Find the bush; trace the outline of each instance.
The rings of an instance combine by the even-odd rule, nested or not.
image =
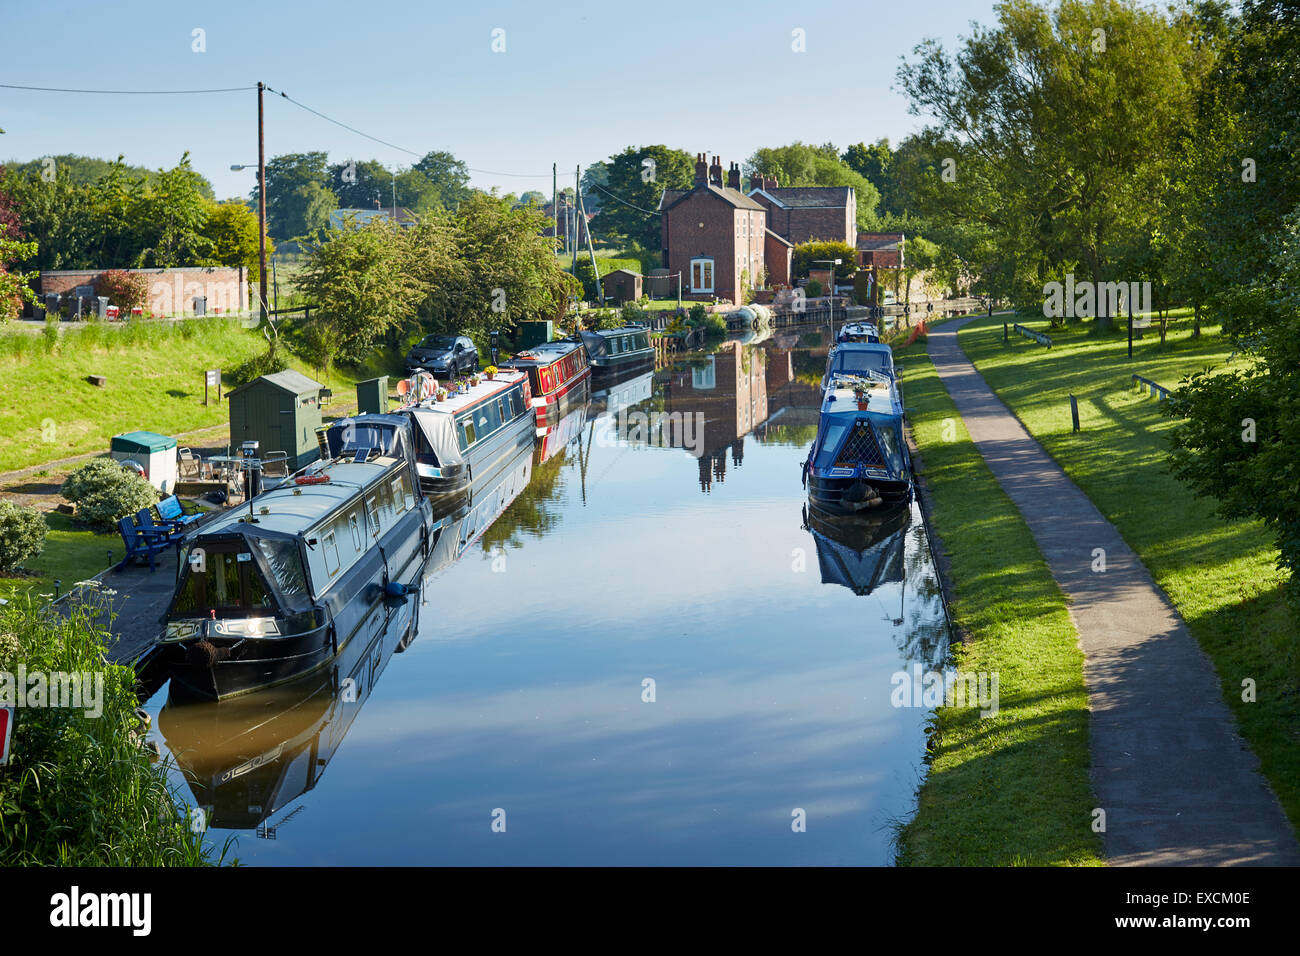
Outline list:
[[[727,329],[727,324],[725,319],[720,313],[708,313],[704,318],[702,324],[707,335],[722,335],[726,333]]]
[[[695,326],[703,324],[708,313],[705,306],[701,303],[695,303],[689,308],[688,315],[688,324]]]
[[[273,374],[284,370],[289,366],[273,343],[264,354],[252,357],[236,367],[229,375],[229,387],[237,387],[247,383],[261,376]]]
[[[76,505],[74,520],[79,524],[98,530],[113,531],[117,521],[157,502],[160,498],[157,490],[146,480],[113,459],[98,458],[72,473],[64,483],[61,492],[62,496]]]
[[[628,304],[623,306],[620,312],[620,319],[622,324],[648,324],[649,318],[648,312],[644,309],[634,304]]]
[[[100,274],[96,281],[97,294],[107,296],[111,305],[117,306],[123,313],[129,315],[132,308],[145,306],[150,284],[143,274],[128,272],[117,268]]]
[[[816,298],[822,296],[822,285],[816,280],[809,280],[804,287],[805,294],[807,298]]]
[[[0,571],[7,571],[19,567],[24,562],[40,554],[43,549],[48,528],[44,516],[34,508],[21,506],[9,501],[0,501]]]

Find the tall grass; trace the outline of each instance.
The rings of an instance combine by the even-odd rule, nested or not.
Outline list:
[[[64,355],[96,351],[119,351],[146,344],[164,344],[170,340],[184,341],[218,339],[237,335],[242,331],[237,319],[213,316],[186,320],[136,319],[121,324],[96,321],[64,325],[55,319],[48,319],[38,336],[15,326],[0,327],[0,356],[20,359],[43,355]]]
[[[67,618],[45,607],[28,603],[0,607],[0,670],[15,674],[20,663],[32,671],[99,672],[104,675],[103,712],[98,718],[85,716],[83,709],[48,707],[18,709],[10,767],[0,774],[0,865],[121,866],[197,866],[223,863],[229,844],[217,852],[189,827],[184,806],[169,788],[163,767],[152,764],[140,741],[133,669],[105,663],[105,632],[95,624],[94,607],[74,608]]]

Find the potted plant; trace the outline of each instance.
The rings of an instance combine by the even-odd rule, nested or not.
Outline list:
[[[857,402],[858,409],[864,411],[868,409],[868,397],[864,388],[860,387],[855,388],[855,398]]]
[[[445,401],[448,397],[449,394],[447,389],[443,387],[439,387],[436,392],[436,401]]]
[[[489,364],[484,370],[487,380],[491,381],[494,380],[495,375],[498,371],[497,366]]]
[[[472,388],[479,385],[481,380],[480,376],[476,373],[470,376],[469,382]]]

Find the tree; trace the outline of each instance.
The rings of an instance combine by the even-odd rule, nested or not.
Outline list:
[[[388,219],[375,218],[362,227],[351,226],[331,231],[327,239],[310,243],[306,262],[297,279],[298,288],[314,305],[309,334],[316,344],[318,368],[327,368],[332,360],[352,364],[365,358],[385,332],[410,320],[423,291],[409,269],[409,240],[403,229]]]
[[[1300,568],[1300,336],[1300,154],[1291,146],[1300,100],[1300,9],[1279,0],[1244,0],[1239,23],[1227,33],[1223,54],[1208,82],[1207,101],[1213,107],[1206,115],[1227,117],[1217,128],[1223,134],[1205,144],[1212,152],[1209,200],[1200,214],[1211,266],[1217,271],[1217,290],[1209,299],[1208,312],[1253,360],[1244,367],[1207,370],[1187,378],[1162,410],[1178,422],[1171,435],[1174,473],[1198,492],[1218,499],[1218,512],[1226,518],[1261,518],[1277,538],[1280,565],[1292,576],[1291,598],[1300,601],[1294,581]],[[1200,19],[1213,23],[1213,11],[1201,6]],[[1194,246],[1185,255],[1200,255]]]
[[[882,139],[870,146],[860,143],[849,146],[841,157],[842,162],[865,178],[875,186],[880,197],[879,211],[891,210],[890,196],[892,189],[891,169],[893,154],[888,139]],[[892,210],[901,213],[901,208]]]
[[[469,171],[465,163],[447,151],[431,151],[414,164],[412,169],[422,175],[433,192],[425,194],[443,209],[453,210],[463,201],[469,197],[472,191],[469,187]]]
[[[792,273],[797,278],[807,277],[812,268],[825,268],[825,265],[813,266],[817,260],[829,260],[841,259],[841,264],[834,267],[836,277],[842,279],[850,277],[857,270],[857,254],[855,249],[842,241],[829,241],[815,240],[797,245],[792,252]]]
[[[757,149],[744,165],[745,175],[752,177],[758,175],[775,178],[781,187],[846,186],[854,188],[857,207],[856,225],[859,230],[871,231],[877,223],[877,208],[880,196],[875,185],[840,159],[838,150],[831,144],[816,146],[796,142],[787,146]]]
[[[1126,0],[1063,0],[1050,10],[1029,0],[1011,0],[999,6],[996,28],[977,28],[954,59],[934,40],[915,49],[918,59],[899,68],[899,82],[912,101],[912,112],[934,115],[955,151],[946,157],[952,210],[1001,220],[997,226],[1014,234],[999,242],[1024,281],[1026,266],[1041,281],[1078,262],[1096,284],[1115,279],[1116,243],[1145,224],[1150,200],[1167,175],[1176,134],[1188,124],[1207,58],[1192,42],[1187,24]],[[1108,329],[1112,318],[1101,308],[1098,325]]]
[[[328,188],[335,194],[340,208],[373,210],[377,205],[381,207],[390,207],[393,184],[393,174],[376,160],[364,161],[349,160],[332,164],[328,168]]]
[[[200,186],[201,177],[190,166],[189,155],[186,151],[178,165],[169,170],[160,170],[154,183],[147,187],[134,205],[132,216],[140,226],[144,239],[137,257],[137,265],[166,268],[199,263],[208,258],[212,243],[202,234],[208,213],[208,203]]]
[[[651,145],[637,148],[627,147],[604,164],[605,185],[595,185],[594,191],[602,196],[599,212],[594,216],[591,224],[594,235],[615,238],[645,248],[659,248],[661,241],[661,220],[656,210],[665,189],[690,189],[694,176],[694,157],[685,152],[662,145]],[[587,194],[584,190],[584,205]]]
[[[533,204],[540,207],[548,204],[548,198],[544,193],[535,190],[531,190],[524,193],[519,197],[518,204],[522,206]]]
[[[24,506],[8,501],[0,501],[0,572],[7,572],[19,567],[25,561],[40,554],[44,547],[48,527],[43,514],[34,508]]]
[[[207,218],[203,231],[204,236],[211,244],[211,260],[220,265],[246,267],[250,282],[258,281],[260,272],[259,227],[257,215],[243,200],[209,204]],[[268,240],[267,255],[271,255],[275,248]]]
[[[330,180],[326,167],[327,153],[323,151],[286,154],[272,158],[266,165],[268,234],[280,241],[310,234],[328,225],[328,212],[338,206],[337,199],[329,187]],[[257,206],[259,189],[256,183],[251,191],[252,205]]]
[[[10,271],[10,263],[28,260],[36,255],[36,243],[26,243],[0,237],[0,321],[7,321],[18,316],[22,312],[23,302],[32,301],[34,297],[29,281],[38,274],[18,271]]]

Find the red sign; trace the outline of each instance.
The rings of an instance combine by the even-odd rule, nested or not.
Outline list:
[[[7,707],[0,707],[0,766],[8,764],[10,744],[14,714],[13,708]]]

